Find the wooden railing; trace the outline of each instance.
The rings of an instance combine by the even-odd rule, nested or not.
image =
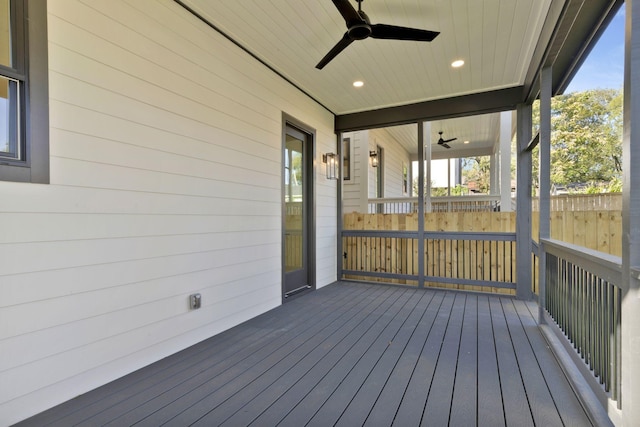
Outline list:
[[[621,352],[621,287],[622,275],[621,258],[597,252],[555,240],[543,240],[546,259],[546,273],[545,308],[601,385],[605,393],[621,407]]]
[[[419,263],[422,262],[424,285],[459,289],[514,293],[516,277],[515,270],[515,214],[497,212],[461,213],[425,213],[425,225],[424,242],[420,245],[418,233],[418,214],[365,214],[353,213],[344,215],[344,230],[342,234],[343,260],[343,277],[349,279],[359,279],[417,286],[419,278]],[[423,250],[421,257],[419,247]]]
[[[604,193],[602,194],[576,194],[551,196],[550,200],[551,212],[615,211],[622,211],[622,193]],[[500,210],[500,196],[480,195],[467,196],[431,197],[431,212],[483,212]],[[414,213],[418,211],[418,197],[400,197],[398,198],[373,198],[368,200],[368,213]],[[532,201],[532,207],[534,211],[538,211],[539,201],[534,197]],[[511,210],[515,210],[515,199],[512,199]],[[426,208],[425,212],[430,211]]]
[[[469,196],[432,197],[430,210],[427,206],[424,212],[489,212],[499,210],[499,206],[500,196],[477,195]],[[403,213],[418,213],[418,197],[405,197],[403,198],[373,198],[368,200],[368,213],[380,213],[384,214]]]
[[[498,289],[515,290],[515,233],[433,232],[424,233],[424,250],[421,261],[417,231],[388,231],[354,230],[342,232],[344,255],[343,274],[346,279],[372,279],[385,282],[412,285],[417,285],[419,281],[419,262],[423,263],[423,274],[424,286],[436,286],[460,289],[473,289],[487,291]]]

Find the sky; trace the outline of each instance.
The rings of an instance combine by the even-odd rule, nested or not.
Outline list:
[[[624,56],[624,44],[625,8],[623,4],[609,25],[567,88],[565,93],[581,91],[598,88],[605,88],[620,89],[623,84]]]

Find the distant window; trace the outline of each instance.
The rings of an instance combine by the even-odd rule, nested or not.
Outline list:
[[[0,0],[0,180],[48,183],[49,179],[48,105],[47,58],[46,0]]]
[[[343,169],[342,176],[345,181],[351,180],[351,142],[350,138],[343,138]]]
[[[403,195],[407,195],[408,193],[408,171],[407,164],[403,162],[402,165],[402,191]]]

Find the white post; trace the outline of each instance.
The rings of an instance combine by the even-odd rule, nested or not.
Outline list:
[[[430,123],[418,122],[417,137],[418,135],[418,147],[419,181],[418,186],[419,190],[418,205],[418,254],[424,254],[425,250],[424,238],[425,214],[425,207],[428,203],[430,211],[430,185],[427,186],[425,180],[425,157],[430,158],[431,149],[430,142],[430,134],[431,128]],[[424,256],[420,255],[418,258],[418,287],[423,288],[425,283],[424,278],[425,271]],[[427,176],[430,176],[430,160],[427,163]],[[429,192],[425,198],[425,188],[429,187]],[[426,157],[425,152],[429,154]]]
[[[490,194],[496,196],[500,194],[499,179],[498,180],[499,172],[499,152],[498,150],[492,154],[490,158]]]
[[[447,195],[450,196],[451,196],[451,159],[447,159],[447,187],[448,185],[447,191]]]
[[[353,132],[353,144],[357,143],[356,158],[360,163],[359,176],[355,178],[359,183],[360,197],[359,195],[360,205],[359,212],[365,213],[369,213],[369,165],[369,153],[368,130]],[[355,162],[353,162],[352,169],[355,173]]]
[[[423,133],[421,142],[424,152],[424,161],[426,165],[425,184],[424,188],[426,191],[424,192],[425,196],[424,204],[425,206],[425,212],[432,212],[431,197],[432,167],[431,166],[432,157],[431,136],[431,122],[423,122]]]
[[[511,204],[511,139],[512,117],[512,111],[506,111],[501,113],[500,118],[500,191],[501,199],[500,203],[501,211],[506,212],[512,211]]]
[[[640,0],[626,0],[626,27],[624,81],[623,152],[623,203],[622,258],[623,270],[621,323],[622,327],[621,373],[622,387],[621,393],[622,417],[624,426],[640,426],[640,351],[640,281],[637,276],[640,269],[640,184],[640,97],[640,19]]]

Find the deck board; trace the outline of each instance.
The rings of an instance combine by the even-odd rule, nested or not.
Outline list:
[[[394,338],[389,342],[382,355],[363,383],[361,387],[366,393],[361,392],[356,394],[340,417],[336,425],[346,427],[364,424],[372,408],[376,402],[401,356],[405,350],[412,336],[425,314],[433,295],[425,293],[420,291],[418,303],[407,318]]]
[[[459,292],[456,296],[452,309],[443,342],[440,351],[437,362],[436,369],[432,381],[431,391],[428,396],[421,424],[422,426],[443,425],[447,425],[449,420],[455,381],[458,356],[464,313],[465,303],[467,295]]]
[[[459,349],[457,357],[457,364],[449,424],[456,426],[474,425],[477,419],[478,387],[477,389],[478,379],[478,302],[476,296],[468,296],[465,302],[463,323]]]
[[[424,411],[426,401],[430,391],[438,357],[443,340],[455,297],[454,293],[447,293],[442,303],[439,307],[433,327],[427,338],[414,373],[411,378],[397,412],[396,416],[392,425],[400,427],[405,426],[415,426],[420,425]]]
[[[513,345],[529,403],[530,408],[535,424],[539,426],[563,425],[555,403],[552,398],[546,382],[534,353],[512,301],[505,300],[502,304]]]
[[[539,331],[533,313],[528,304],[522,301],[513,300],[515,307],[540,366],[545,380],[555,403],[555,406],[565,426],[587,426],[591,424],[577,397],[574,393],[563,393],[570,385],[553,355],[550,351],[547,343]],[[537,313],[537,304],[534,311]]]
[[[533,420],[521,374],[507,325],[501,301],[497,299],[490,299],[490,307],[492,318],[498,363],[498,367],[505,412],[506,423],[509,425],[534,426]]]
[[[505,413],[498,369],[498,365],[492,318],[490,308],[489,297],[481,295],[478,299],[478,335],[477,339],[478,349],[478,372],[477,395],[478,402],[477,407],[477,424],[481,426],[491,426],[500,427],[505,425]]]
[[[589,419],[541,335],[529,305],[509,297],[440,290],[344,283],[337,283],[299,298],[232,329],[25,421],[22,426],[41,425],[129,425],[328,426],[389,426],[446,425],[457,426],[590,425]]]
[[[444,297],[444,293],[434,294],[424,315],[421,319],[405,350],[400,358],[378,398],[372,408],[364,425],[373,426],[388,426],[392,424],[403,397],[407,389],[410,380],[415,372],[421,354],[426,341],[434,325],[436,316],[443,301]]]

